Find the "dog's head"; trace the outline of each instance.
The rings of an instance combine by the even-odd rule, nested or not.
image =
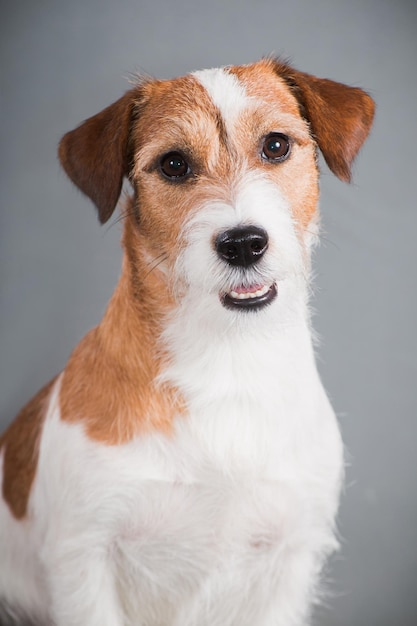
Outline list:
[[[124,177],[130,180],[134,193],[127,225],[130,240],[135,239],[135,247],[151,267],[156,264],[178,287],[178,293],[197,301],[204,295],[204,303],[234,311],[258,311],[277,300],[280,285],[304,279],[309,262],[309,251],[317,229],[318,182],[317,147],[321,150],[330,169],[342,180],[349,181],[352,162],[370,130],[374,111],[373,100],[363,90],[299,72],[277,60],[264,60],[251,65],[201,71],[169,81],[144,80],[112,105],[63,137],[59,152],[62,165],[73,182],[96,204],[102,224],[110,218],[118,201]]]

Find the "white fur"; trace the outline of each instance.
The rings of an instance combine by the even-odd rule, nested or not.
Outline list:
[[[226,68],[213,68],[213,69],[194,71],[193,76],[203,85],[214,104],[218,108],[227,127],[232,128],[235,121],[241,111],[248,107],[250,100],[243,85],[238,80],[235,76],[229,73]]]
[[[278,280],[283,290],[277,314],[277,323],[284,323],[283,299],[287,286],[283,281],[290,278],[296,281],[301,278],[298,288],[296,299],[305,302],[306,274],[307,268],[303,264],[303,256],[295,230],[288,202],[273,183],[264,175],[245,171],[236,187],[234,203],[213,202],[196,210],[184,230],[183,236],[186,241],[184,253],[177,261],[177,277],[185,281],[189,300],[198,303],[205,294],[211,294],[222,321],[228,318],[218,299],[219,291],[228,291],[243,283],[266,283]],[[268,232],[269,240],[268,253],[260,262],[248,269],[231,269],[217,256],[212,244],[213,237],[231,228],[246,225],[253,225],[261,227]],[[244,324],[247,318],[239,313],[236,319],[240,319]],[[304,319],[307,313],[304,307],[301,313]],[[210,311],[209,319],[212,324],[213,318]],[[295,304],[293,300],[289,305],[292,309]],[[277,309],[266,309],[270,312]],[[193,292],[199,290],[200,294]]]
[[[324,558],[335,548],[334,521],[342,475],[342,448],[338,428],[315,367],[307,305],[308,263],[291,216],[289,202],[265,175],[252,173],[242,164],[243,176],[238,180],[232,203],[211,202],[196,208],[183,230],[184,247],[171,278],[179,303],[161,338],[172,359],[160,379],[177,387],[188,404],[188,415],[177,417],[173,435],[144,434],[121,446],[104,446],[87,438],[81,425],[61,422],[57,400],[59,380],[54,389],[41,440],[38,470],[29,505],[31,523],[14,521],[6,504],[0,501],[0,544],[6,546],[0,570],[0,589],[10,603],[18,603],[45,626],[53,623],[57,626],[298,626],[309,623],[309,609]],[[243,223],[265,228],[270,238],[269,250],[257,268],[246,272],[229,268],[216,256],[211,242],[216,234]],[[260,312],[238,313],[223,308],[218,295],[245,281],[249,284],[278,282],[278,298]],[[246,99],[242,87],[223,70],[196,74],[229,121]]]

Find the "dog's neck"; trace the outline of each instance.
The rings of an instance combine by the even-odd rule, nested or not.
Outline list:
[[[121,277],[100,324],[86,335],[72,354],[63,375],[60,399],[62,418],[68,421],[82,421],[89,437],[111,444],[118,444],[128,441],[142,430],[156,430],[169,431],[174,417],[182,412],[182,403],[177,393],[167,385],[159,386],[155,384],[166,357],[159,340],[163,322],[173,304],[163,287],[161,272],[149,270],[143,256],[129,241],[132,224],[125,224],[124,246],[125,252]]]

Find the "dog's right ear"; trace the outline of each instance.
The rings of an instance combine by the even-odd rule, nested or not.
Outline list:
[[[139,96],[138,89],[132,89],[121,98],[98,114],[86,120],[76,129],[65,134],[59,145],[59,159],[68,176],[77,187],[93,201],[97,208],[100,222],[105,223],[111,216],[117,204],[122,188],[123,178],[129,174],[129,138],[132,121],[132,113]]]

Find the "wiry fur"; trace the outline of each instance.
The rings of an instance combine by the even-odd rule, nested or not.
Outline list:
[[[32,440],[30,472],[20,464],[15,496],[8,487],[15,465],[9,453],[16,429],[10,428],[0,441],[0,469],[4,492],[0,507],[0,596],[7,626],[19,612],[46,626],[306,626],[318,588],[319,576],[326,557],[336,548],[335,519],[343,473],[342,446],[337,424],[317,373],[312,345],[308,299],[311,248],[318,228],[316,145],[322,142],[320,132],[312,139],[309,127],[321,128],[320,108],[314,105],[314,91],[322,99],[321,81],[271,60],[245,67],[210,70],[172,81],[144,83],[64,138],[59,152],[70,178],[96,203],[102,222],[112,213],[125,174],[135,189],[125,217],[123,275],[101,324],[78,345],[66,368],[29,412],[40,433],[37,449]],[[343,178],[369,127],[372,105],[368,96],[356,89],[346,128],[340,110],[347,87],[332,83],[330,108],[337,102],[338,149],[333,145],[327,119],[323,147],[330,164]],[[270,245],[260,262],[248,268],[229,266],[216,252],[214,242],[218,234],[241,225],[255,225],[267,231]],[[221,298],[232,289],[277,284],[278,297],[258,311],[228,310]],[[291,157],[283,163],[265,163],[259,155],[261,138],[271,131],[287,133],[293,140]],[[166,181],[157,167],[162,154],[174,149],[184,151],[193,166],[193,177],[181,182]],[[312,119],[302,119],[302,106],[313,110]],[[356,140],[352,128],[361,129]]]

